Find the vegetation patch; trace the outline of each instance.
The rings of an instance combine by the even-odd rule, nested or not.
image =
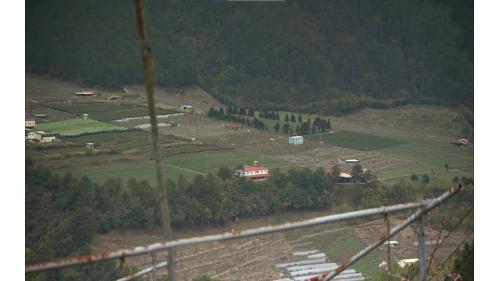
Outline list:
[[[106,123],[91,119],[86,120],[75,118],[76,119],[71,119],[60,121],[44,123],[37,126],[37,129],[45,131],[54,132],[61,134],[63,136],[79,135],[79,134],[95,132],[100,132],[118,130],[127,130],[126,128],[107,123]]]
[[[389,147],[378,150],[388,155],[394,155],[412,160],[406,165],[378,173],[378,177],[383,180],[399,180],[403,177],[409,178],[411,174],[421,175],[427,173],[433,179],[438,178],[449,179],[455,176],[473,176],[474,172],[474,157],[473,146],[461,147],[454,146],[447,143],[441,143],[429,141],[412,139],[408,139],[407,143],[397,146]]]
[[[333,235],[326,233],[325,235],[321,235],[317,238],[313,240],[315,247],[322,250],[332,261],[340,263],[346,260],[366,246],[353,232],[352,228],[348,228],[343,231],[337,232]],[[373,251],[365,257],[352,266],[357,271],[362,273],[367,277],[372,277],[377,276],[380,272],[378,267],[379,261],[376,251]]]
[[[176,180],[180,174],[191,180],[197,175],[203,175],[216,172],[222,165],[231,169],[239,165],[251,164],[253,160],[258,160],[265,166],[270,168],[274,167],[289,166],[289,162],[256,155],[251,153],[235,151],[211,151],[201,152],[198,150],[209,149],[215,149],[211,146],[204,147],[198,145],[194,146],[176,147],[165,151],[165,156],[177,154],[162,161],[167,179]],[[92,156],[92,158],[88,157],[88,161],[83,157],[72,159],[71,168],[59,169],[59,171],[68,172],[74,172],[91,177],[93,180],[101,183],[111,178],[119,178],[126,180],[133,177],[139,180],[147,180],[151,185],[156,183],[155,165],[154,161],[144,157],[131,161],[118,161],[105,162],[101,165],[90,165],[89,161],[94,160],[96,156]]]
[[[216,151],[214,152],[207,152],[173,157],[167,160],[166,163],[176,166],[190,169],[201,172],[212,172],[222,166],[224,166],[232,169],[239,165],[251,165],[253,160],[258,161],[263,165],[269,168],[282,166],[290,164],[289,162],[251,153],[238,151]]]
[[[398,139],[386,137],[379,136],[371,134],[357,132],[351,131],[342,130],[340,131],[336,131],[332,133],[312,135],[305,138],[309,139],[323,141],[329,143],[340,146],[363,151],[378,150],[384,148],[392,147],[404,144],[405,141]]]

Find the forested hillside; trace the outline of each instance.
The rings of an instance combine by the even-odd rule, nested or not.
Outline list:
[[[352,0],[332,1],[237,2],[215,1],[180,1],[150,0],[145,2],[146,22],[153,52],[157,84],[164,86],[198,85],[222,101],[250,107],[261,107],[265,101],[267,108],[293,108],[301,110],[328,112],[333,107],[335,112],[346,113],[362,107],[385,107],[409,103],[461,104],[473,108],[473,1],[423,0],[394,0],[372,1]],[[28,0],[26,7],[26,72],[43,73],[69,79],[75,79],[92,86],[120,87],[125,84],[139,83],[143,80],[133,1],[110,0],[104,1],[91,0],[79,1],[46,0],[41,1]]]

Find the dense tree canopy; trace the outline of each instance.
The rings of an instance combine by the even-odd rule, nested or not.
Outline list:
[[[145,2],[146,19],[155,65],[157,84],[164,86],[199,85],[222,101],[255,107],[265,102],[271,107],[278,108],[286,106],[309,110],[345,113],[367,106],[382,107],[417,102],[473,105],[473,0],[454,1],[394,0],[366,1],[361,0],[256,2],[150,0]],[[142,71],[132,1],[72,1],[52,0],[40,1],[28,0],[26,7],[26,68],[28,72],[48,73],[59,77],[79,80],[86,84],[116,87],[142,81]]]
[[[286,173],[273,169],[270,180],[259,182],[233,177],[230,168],[221,167],[216,175],[198,176],[189,182],[181,175],[176,182],[168,180],[167,185],[172,222],[175,228],[205,225],[222,224],[238,217],[247,217],[268,215],[288,211],[323,210],[331,208],[341,211],[373,207],[410,201],[414,199],[411,189],[401,183],[391,186],[372,184],[353,184],[343,185],[337,184],[339,168],[334,168],[332,173],[327,175],[322,168],[312,169],[291,169]],[[85,177],[52,174],[43,168],[35,167],[29,159],[26,163],[26,235],[25,239],[26,259],[28,263],[45,261],[56,258],[89,253],[92,240],[98,233],[104,233],[114,229],[142,228],[159,224],[159,205],[157,190],[144,181],[139,182],[131,178],[125,185],[119,179],[111,179],[102,184],[95,184]],[[120,273],[110,262],[90,266],[74,267],[67,269],[26,275],[28,280],[115,280]],[[473,203],[473,186],[468,186],[437,211],[429,213],[430,224],[441,227],[442,213],[449,214],[450,219],[443,227],[450,229]],[[443,188],[431,187],[423,189],[427,197],[434,197],[444,192]],[[463,221],[463,228],[473,228],[473,216]]]

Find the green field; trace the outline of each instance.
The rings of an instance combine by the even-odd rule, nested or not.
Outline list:
[[[380,152],[412,160],[412,162],[406,165],[386,171],[381,171],[377,176],[385,181],[398,180],[404,177],[408,177],[412,174],[429,174],[431,178],[450,179],[456,176],[460,177],[465,176],[470,177],[474,175],[474,151],[472,146],[459,147],[445,143],[416,139],[410,140],[406,143],[398,146],[381,149]],[[445,164],[448,164],[448,170],[445,169]]]
[[[102,121],[109,121],[126,118],[148,116],[149,112],[146,106],[136,104],[108,102],[75,102],[71,104],[60,102],[53,102],[51,103],[47,103],[46,106],[59,110],[77,115],[87,113],[91,118]],[[178,113],[177,111],[157,108],[155,112],[159,115]]]
[[[318,236],[318,237],[312,241],[315,247],[322,250],[332,261],[339,263],[343,262],[359,251],[367,246],[353,233],[352,229],[347,229],[335,233],[334,235],[328,234]],[[355,270],[361,273],[366,277],[376,277],[380,272],[378,265],[380,261],[377,254],[377,249],[369,254],[352,266]]]
[[[399,139],[371,134],[357,132],[344,130],[340,130],[332,133],[309,135],[304,136],[305,140],[309,139],[313,140],[322,141],[336,145],[353,149],[365,151],[375,150],[402,145],[406,142]]]
[[[241,164],[251,164],[253,160],[258,160],[264,165],[270,168],[274,167],[289,166],[289,162],[256,155],[251,153],[235,151],[211,151],[191,154],[186,154],[164,159],[163,163],[166,175],[168,179],[176,180],[181,173],[189,179],[193,178],[197,175],[204,175],[208,172],[216,172],[220,166],[225,166],[231,168]],[[98,182],[102,182],[112,177],[119,177],[125,180],[129,178],[134,177],[140,180],[146,180],[152,183],[156,183],[155,166],[154,160],[143,160],[116,162],[106,165],[87,165],[84,163],[90,159],[81,156],[81,159],[75,159],[71,161],[75,169],[64,169],[63,172],[69,171],[88,176]]]
[[[76,135],[84,133],[88,133],[105,131],[120,130],[126,130],[126,128],[107,123],[106,123],[91,119],[83,120],[84,119],[74,118],[76,119],[71,119],[60,121],[44,123],[37,126],[37,129],[45,131],[59,133],[63,136],[67,136]]]

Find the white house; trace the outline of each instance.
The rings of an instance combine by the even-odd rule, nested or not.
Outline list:
[[[42,131],[30,131],[32,132],[28,132],[27,137],[28,140],[33,141],[37,141],[41,143],[47,143],[54,142],[56,139],[56,134],[54,133],[50,133]]]
[[[296,145],[303,144],[303,136],[290,136],[288,142],[290,144]]]
[[[25,128],[33,128],[37,125],[36,124],[35,120],[30,118],[26,118],[25,121]]]
[[[42,134],[40,142],[43,143],[47,143],[54,142],[56,139],[55,135],[47,133],[43,134]]]
[[[27,139],[33,141],[40,141],[41,139],[41,134],[38,134],[40,133],[33,131],[29,131],[27,135]]]
[[[255,180],[259,179],[263,179],[268,177],[270,176],[268,168],[258,165],[258,161],[254,161],[254,165],[252,166],[246,166],[241,169],[242,170],[237,170],[235,171],[235,175],[241,177],[245,177],[250,178]]]

